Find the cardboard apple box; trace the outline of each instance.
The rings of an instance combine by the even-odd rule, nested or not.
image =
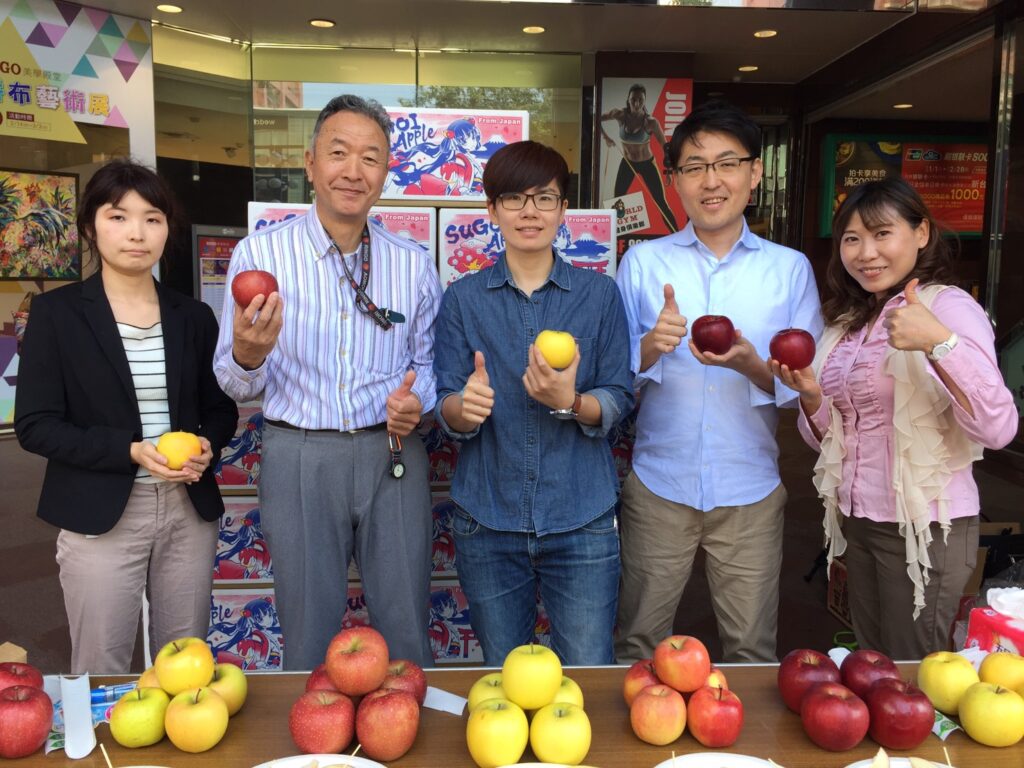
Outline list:
[[[975,647],[989,652],[1006,651],[1018,654],[1024,653],[1024,620],[1013,618],[986,607],[973,609],[970,614],[966,643],[966,648]]]
[[[27,651],[23,648],[10,642],[5,642],[0,645],[0,663],[7,662],[27,663]]]

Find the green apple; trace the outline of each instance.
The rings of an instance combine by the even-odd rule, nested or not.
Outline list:
[[[504,661],[502,672],[502,686],[508,699],[523,709],[538,709],[552,702],[561,684],[562,676],[561,664],[557,656],[551,649],[539,644],[517,646],[509,652]]]
[[[567,676],[563,675],[560,686],[555,695],[551,703],[569,703],[584,708],[584,700],[583,693],[580,687],[577,683]]]
[[[110,727],[111,735],[118,744],[130,748],[144,747],[157,743],[163,739],[165,734],[165,714],[171,698],[159,687],[141,687],[124,694],[115,704],[110,713]]]
[[[179,749],[186,752],[197,753],[208,750],[220,742],[227,730],[229,718],[227,703],[207,686],[177,694],[168,704],[165,716],[166,733],[171,742]]]
[[[247,695],[247,679],[241,668],[231,663],[220,663],[215,666],[213,678],[208,687],[223,698],[228,707],[229,716],[234,716],[241,708],[245,702]]]
[[[565,765],[579,765],[585,758],[590,748],[592,732],[589,719],[583,709],[575,704],[563,703],[552,703],[535,712],[530,728],[530,745],[536,757],[542,762],[557,763]]]
[[[1012,690],[991,683],[979,682],[970,686],[959,701],[959,712],[961,724],[969,736],[980,743],[992,747],[1007,747],[1015,744],[1024,738],[1024,698]]]
[[[212,653],[205,640],[193,636],[175,640],[165,645],[157,654],[154,664],[155,670],[160,686],[173,697],[185,690],[192,690],[209,685],[213,677],[215,664]]]
[[[485,675],[478,679],[471,687],[468,693],[468,702],[467,707],[469,712],[473,711],[480,702],[494,698],[507,698],[502,687],[502,675],[499,671]]]
[[[928,697],[934,707],[947,715],[957,715],[960,698],[969,687],[979,681],[979,676],[970,661],[956,653],[945,651],[930,653],[920,663],[917,676],[918,686]]]
[[[517,763],[524,752],[529,739],[529,726],[523,710],[515,704],[504,699],[493,698],[480,702],[470,714],[466,729],[467,744],[471,757],[480,768],[493,768]]]

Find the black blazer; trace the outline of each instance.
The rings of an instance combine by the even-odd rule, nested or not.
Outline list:
[[[37,515],[50,523],[73,532],[97,535],[112,529],[124,511],[138,468],[130,459],[130,443],[141,440],[142,428],[129,364],[100,275],[38,295],[32,302],[18,373],[14,424],[21,447],[48,458]],[[218,330],[213,311],[204,304],[156,283],[165,347],[168,398],[172,429],[204,435],[211,443],[214,460],[198,482],[185,487],[199,516],[208,521],[216,520],[225,510],[213,473],[218,456],[237,428],[237,405],[221,391],[213,373],[212,362]]]

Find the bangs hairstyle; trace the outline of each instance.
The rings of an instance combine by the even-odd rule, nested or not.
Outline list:
[[[714,99],[700,104],[674,129],[668,148],[666,159],[668,169],[675,168],[679,162],[683,144],[687,141],[699,145],[695,138],[698,133],[714,133],[733,137],[742,145],[748,156],[760,157],[762,145],[762,134],[760,126],[745,112],[731,103],[721,99]]]
[[[483,178],[484,191],[489,202],[493,204],[500,195],[508,193],[522,193],[531,188],[545,186],[554,180],[562,198],[566,196],[569,179],[569,170],[565,159],[554,149],[538,142],[528,140],[513,143],[501,148],[491,157],[484,169]]]
[[[832,256],[826,271],[826,283],[830,295],[821,307],[826,323],[840,322],[848,330],[858,330],[868,322],[885,302],[902,291],[909,280],[917,277],[922,284],[934,283],[951,284],[955,282],[952,250],[943,236],[945,232],[934,218],[917,192],[904,180],[896,175],[878,181],[868,182],[854,187],[835,214],[832,224]],[[858,213],[865,226],[871,231],[903,221],[916,230],[923,220],[929,223],[929,238],[925,246],[919,249],[914,267],[904,280],[890,289],[881,301],[860,286],[847,271],[841,260],[842,238],[854,213]]]
[[[169,243],[180,228],[179,207],[173,192],[167,183],[151,169],[128,158],[120,158],[112,161],[101,167],[89,180],[82,196],[76,219],[78,231],[94,256],[98,254],[95,229],[96,216],[100,208],[107,204],[116,205],[130,192],[135,192],[166,217],[169,231],[168,238]]]

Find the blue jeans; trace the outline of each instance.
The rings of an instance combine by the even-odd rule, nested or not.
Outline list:
[[[552,648],[566,665],[601,665],[614,663],[613,636],[620,571],[619,540],[614,508],[610,508],[588,524],[571,531],[538,537],[533,533],[495,531],[482,525],[464,510],[456,506],[452,527],[456,548],[456,561],[460,582],[469,602],[471,623],[481,645],[487,666],[501,666],[508,652],[516,646],[535,642],[538,592],[551,622]]]

